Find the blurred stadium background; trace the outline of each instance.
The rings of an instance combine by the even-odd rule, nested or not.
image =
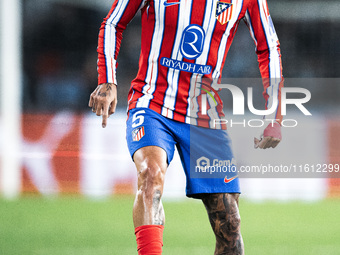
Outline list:
[[[101,120],[90,112],[87,105],[89,95],[96,85],[96,51],[98,30],[113,1],[69,0],[0,0],[0,81],[1,103],[0,126],[0,254],[135,254],[135,249],[131,213],[136,180],[135,171],[127,150],[125,139],[126,100],[130,82],[137,73],[140,42],[139,15],[132,21],[124,33],[118,68],[119,96],[118,112],[110,120],[107,129],[101,129]],[[268,0],[269,7],[281,44],[284,73],[289,85],[300,84],[312,92],[312,100],[307,104],[314,116],[310,118],[299,117],[298,128],[283,130],[284,139],[277,150],[255,151],[252,146],[254,131],[245,129],[230,129],[237,159],[245,165],[253,164],[262,158],[271,158],[274,163],[284,158],[286,162],[340,164],[340,88],[339,84],[340,56],[340,2],[336,0],[318,1]],[[241,180],[243,192],[241,203],[244,236],[247,254],[340,254],[340,225],[338,217],[340,210],[340,182],[336,175],[327,175],[322,178],[251,178]],[[169,166],[164,194],[167,217],[164,254],[213,254],[213,237],[202,205],[184,197],[184,177],[178,157]],[[260,76],[253,42],[245,25],[241,24],[227,59],[223,76],[231,78],[255,78]],[[292,110],[291,115],[299,114]]]

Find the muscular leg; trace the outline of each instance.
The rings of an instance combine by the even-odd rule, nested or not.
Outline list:
[[[147,146],[149,147],[144,147],[138,150],[134,153],[134,161],[137,169],[138,179],[138,188],[133,209],[133,220],[135,228],[144,225],[164,225],[165,220],[163,207],[161,201],[161,197],[163,193],[164,177],[167,167],[167,154],[162,148],[155,146]]]
[[[243,242],[240,230],[240,218],[238,206],[238,200],[239,194],[229,194],[205,194],[201,196],[201,198],[207,210],[210,222],[216,237],[216,246],[214,255],[222,255],[226,254],[235,255],[240,255],[244,254]]]

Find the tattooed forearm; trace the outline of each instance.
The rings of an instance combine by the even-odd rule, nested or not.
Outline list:
[[[240,217],[238,207],[238,194],[206,194],[202,199],[208,213],[209,219],[214,232],[216,237],[216,244],[215,255],[230,254],[243,254],[243,242],[242,237],[240,231]]]

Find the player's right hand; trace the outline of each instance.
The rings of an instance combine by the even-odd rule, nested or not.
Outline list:
[[[117,87],[115,84],[111,83],[105,83],[100,85],[91,93],[89,103],[89,108],[90,106],[92,108],[92,112],[96,113],[97,116],[102,116],[102,127],[105,128],[107,124],[107,118],[115,112],[117,103]]]

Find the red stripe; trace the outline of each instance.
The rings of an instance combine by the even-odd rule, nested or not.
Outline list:
[[[265,7],[265,3],[263,3],[262,8],[263,6],[263,10],[266,20],[267,24],[268,22],[268,14],[269,16],[268,11],[266,11],[266,9],[269,10]]]
[[[102,23],[100,29],[98,39],[98,46],[97,50],[98,54],[98,64],[97,62],[98,68],[98,85],[103,83],[107,83],[107,77],[106,62],[104,48],[104,42],[106,22],[111,16],[116,6],[117,6],[118,0],[115,0],[108,14]]]
[[[155,92],[153,92],[153,98],[150,102],[149,108],[161,114],[165,93],[168,87],[167,78],[169,69],[159,64],[162,57],[171,58],[173,44],[175,39],[178,27],[178,12],[180,5],[174,5],[165,9],[164,32],[158,63],[154,63],[152,67],[148,65],[151,45],[155,27],[155,14],[154,1],[149,1],[149,7],[142,10],[142,38],[141,55],[139,63],[139,70],[137,76],[133,81],[129,94],[129,109],[136,107],[137,100],[144,95],[142,91],[147,82],[145,81],[148,68],[151,68],[154,72],[157,67],[157,76]],[[257,52],[260,65],[260,69],[262,77],[269,77],[269,52],[265,32],[262,26],[259,10],[263,8],[268,9],[265,4],[258,6],[257,1],[249,0],[244,0],[238,17],[232,15],[237,15],[236,10],[236,6],[230,6],[224,13],[219,16],[213,31],[213,36],[210,45],[210,51],[206,63],[214,68],[217,63],[218,52],[227,24],[221,25],[219,21],[227,20],[234,17],[238,21],[234,24],[230,24],[232,26],[229,36],[227,40],[220,72],[222,71],[227,53],[230,47],[239,22],[244,16],[247,9],[250,15],[255,36],[257,40]],[[187,99],[189,94],[191,73],[185,72],[180,72],[179,82],[177,91],[175,108],[173,112],[173,119],[184,122],[186,117],[188,104]],[[192,0],[192,7],[190,24],[195,24],[202,25],[207,0]],[[208,127],[209,121],[205,116],[199,116],[204,119],[197,121],[203,126]],[[212,78],[212,73],[203,76],[203,78]],[[129,1],[129,7],[137,3],[134,1]],[[183,61],[193,63],[195,60],[184,59]],[[211,15],[216,15],[215,7]],[[155,72],[151,78],[155,80]],[[266,101],[269,95],[265,95]],[[268,15],[268,10],[264,12]],[[144,134],[141,131],[140,135]]]
[[[99,34],[98,39],[98,50],[97,48],[98,54],[98,84],[107,83],[107,75],[106,64],[104,44],[106,25],[107,20],[111,17],[117,5],[119,0],[115,0],[108,14],[104,20],[101,25]],[[134,2],[130,1],[127,6],[122,16],[119,21],[116,25],[116,40],[114,58],[117,59],[120,48],[122,37],[122,33],[125,29],[127,25],[135,15],[142,1],[141,0]],[[114,75],[114,70],[109,70],[111,73],[112,71]],[[112,66],[113,69],[116,67]]]

